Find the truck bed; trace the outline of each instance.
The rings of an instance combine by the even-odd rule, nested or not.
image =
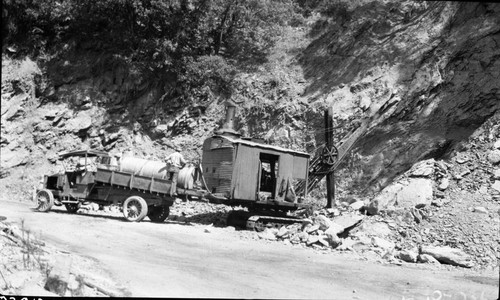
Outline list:
[[[137,175],[130,173],[101,168],[97,168],[97,170],[94,181],[113,186],[119,186],[125,188],[138,190],[151,193],[170,195],[171,180],[157,178]],[[203,191],[181,188],[177,187],[177,194],[182,195],[187,195],[199,197],[203,197],[205,193]]]

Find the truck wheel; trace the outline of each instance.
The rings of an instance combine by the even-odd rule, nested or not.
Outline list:
[[[128,221],[135,222],[140,222],[148,213],[148,207],[146,201],[142,197],[136,196],[132,196],[127,198],[123,204],[123,212],[124,216]]]
[[[161,223],[165,221],[169,214],[169,207],[167,206],[151,206],[149,210],[148,215],[149,219],[153,222],[157,223]]]
[[[67,211],[71,213],[76,213],[81,206],[81,203],[66,203],[64,204],[65,206]]]
[[[37,208],[38,211],[45,212],[49,210],[54,204],[54,197],[51,191],[46,189],[42,189],[36,194]]]

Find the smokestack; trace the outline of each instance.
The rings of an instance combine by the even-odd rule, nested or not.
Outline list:
[[[222,128],[217,131],[216,134],[230,136],[236,137],[240,137],[242,135],[238,133],[238,132],[234,130],[234,119],[236,111],[236,104],[231,100],[227,100],[224,104],[226,108],[226,115],[225,122],[222,127]]]

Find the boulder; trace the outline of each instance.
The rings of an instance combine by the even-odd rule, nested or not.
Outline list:
[[[7,101],[2,101],[1,110],[1,116],[3,120],[9,120],[17,114],[20,109],[21,111],[22,107],[21,106],[24,101],[28,99],[28,94],[24,93],[23,93],[16,95]]]
[[[392,232],[387,223],[383,222],[372,222],[374,223],[368,222],[370,223],[363,222],[360,226],[356,228],[357,234],[362,233],[371,236],[385,237],[389,236]]]
[[[306,228],[306,232],[308,233],[312,233],[317,231],[320,227],[321,226],[317,224],[315,225],[311,225],[310,227]]]
[[[344,231],[344,227],[336,223],[337,222],[332,222],[330,226],[325,232],[326,235],[335,235],[337,236]]]
[[[276,240],[276,238],[275,234],[268,229],[266,227],[266,229],[258,234],[259,238],[269,240]]]
[[[346,239],[341,240],[341,242],[340,246],[338,246],[337,250],[355,250],[351,247],[357,242],[350,238],[346,238]]]
[[[353,210],[360,210],[364,205],[364,201],[357,201],[349,205]]]
[[[397,257],[402,260],[406,262],[415,263],[417,262],[418,255],[416,252],[409,250],[403,250],[398,252]]]
[[[428,254],[420,254],[419,256],[418,254],[417,260],[418,262],[423,263],[435,264],[439,264],[439,261],[437,260],[432,256]]]
[[[344,228],[342,229],[344,230],[354,226],[358,224],[365,217],[362,215],[350,214],[346,214],[334,218],[333,222],[338,225]]]
[[[301,240],[299,236],[299,234],[295,234],[291,236],[290,241],[293,244],[297,244],[301,242]]]
[[[474,212],[486,214],[488,214],[488,210],[484,207],[475,207],[474,210]]]
[[[305,232],[300,232],[298,235],[299,240],[303,242],[306,242],[309,238],[309,234],[308,234]]]
[[[77,133],[78,131],[89,129],[92,125],[92,119],[90,113],[86,111],[81,111],[73,118],[68,121],[65,126],[67,130]]]
[[[496,169],[493,175],[494,177],[494,179],[499,180],[500,180],[500,168],[498,169]]]
[[[306,243],[308,246],[318,242],[319,240],[319,236],[315,235],[309,235],[308,239]]]
[[[424,178],[411,178],[408,185],[403,187],[396,195],[396,204],[401,207],[409,208],[414,207],[421,207],[427,205],[429,205],[433,198],[433,191],[432,180]]]
[[[362,236],[363,237],[358,237],[350,246],[351,249],[357,252],[362,252],[366,251],[370,249],[372,245],[372,242],[370,238]],[[342,245],[344,244],[343,242]]]
[[[396,199],[397,194],[402,190],[404,186],[400,183],[396,183],[388,186],[385,188],[373,199],[371,201],[367,207],[368,214],[374,215],[385,209],[390,206],[394,206]]]
[[[372,237],[371,242],[373,246],[386,250],[386,251],[391,250],[395,248],[395,244],[392,242],[386,240],[379,237]]]
[[[500,191],[500,180],[496,180],[492,186],[492,188],[498,191],[499,193]]]
[[[420,250],[420,254],[427,254],[433,257],[438,261],[442,263],[465,267],[469,268],[473,266],[472,257],[463,251],[459,249],[452,248],[448,246],[422,246]]]
[[[282,226],[279,230],[277,234],[275,235],[279,238],[284,238],[288,237],[289,233],[288,235],[288,229],[284,226]]]
[[[336,248],[337,247],[341,244],[342,244],[342,240],[336,235],[326,235],[326,238],[324,238],[332,248]]]
[[[493,146],[495,149],[500,149],[500,139],[496,141]]]
[[[334,246],[333,242],[332,244],[327,240],[329,239],[325,237],[327,236],[319,236],[318,239],[318,243],[319,243],[324,246],[326,247],[333,246],[331,247],[336,247],[336,245],[338,245],[340,242],[340,238],[338,241],[335,245],[335,246]]]
[[[463,164],[469,161],[469,157],[463,154],[459,155],[457,155],[455,159],[456,162],[460,164]]]
[[[439,184],[438,189],[442,191],[446,190],[449,186],[449,182],[450,183],[448,178],[447,177],[443,177],[445,178],[442,178]]]
[[[497,149],[490,151],[488,154],[488,160],[494,165],[500,163],[500,150],[498,149]]]
[[[431,177],[434,173],[434,167],[435,161],[434,159],[430,159],[428,160],[422,161],[415,164],[410,170],[410,176],[413,177]]]
[[[7,169],[20,165],[26,164],[29,158],[29,153],[26,149],[22,148],[21,149],[17,149],[14,151],[5,148],[1,148],[0,153],[0,164],[2,168],[3,169]]]
[[[319,225],[319,229],[326,231],[331,225],[331,220],[327,218],[327,217],[323,215],[320,215],[315,218],[314,219],[314,224]]]

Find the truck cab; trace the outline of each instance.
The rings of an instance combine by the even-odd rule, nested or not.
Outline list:
[[[84,199],[88,197],[94,183],[97,166],[111,168],[112,157],[107,152],[95,150],[79,150],[59,154],[59,160],[61,163],[63,171],[53,174],[44,176],[43,183],[41,189],[36,190],[34,202],[35,200],[38,206],[38,210],[43,211],[49,210],[52,205],[65,205],[68,211],[75,212],[78,210],[80,203],[79,199]]]

